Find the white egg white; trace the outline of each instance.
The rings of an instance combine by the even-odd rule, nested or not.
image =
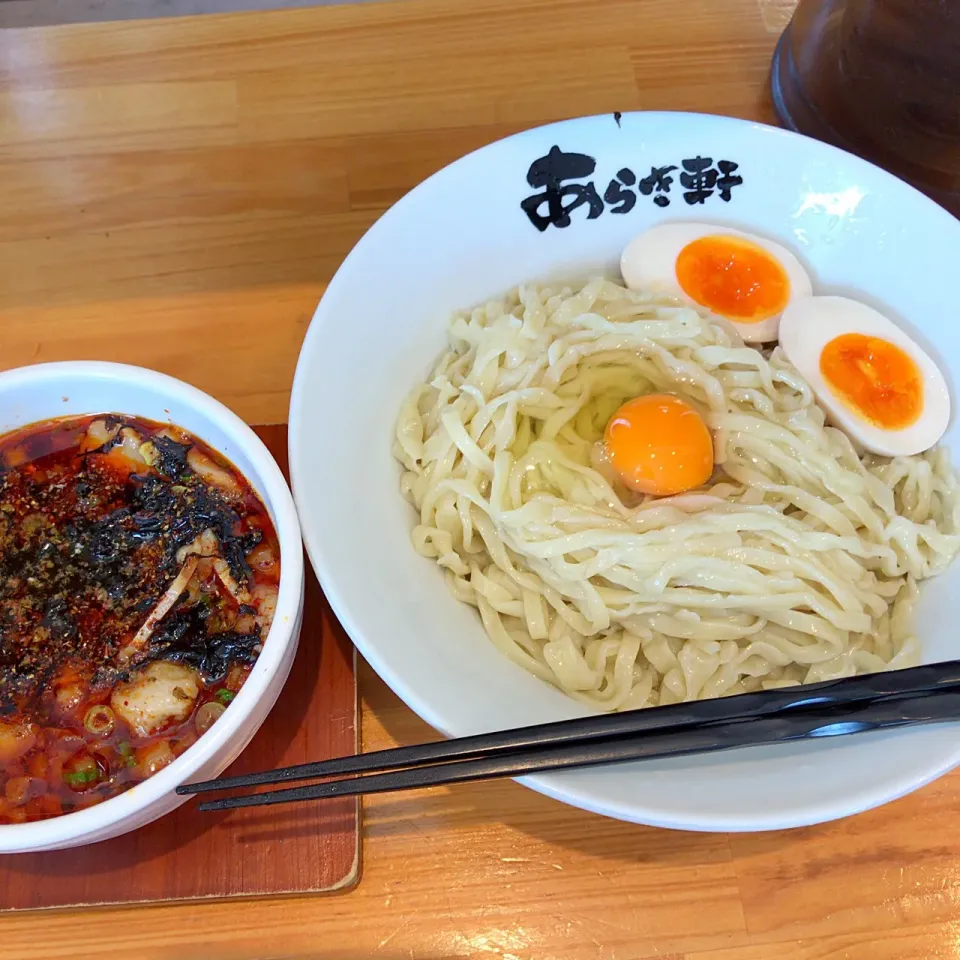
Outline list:
[[[621,260],[621,272],[626,286],[631,289],[651,291],[676,297],[693,306],[705,309],[683,291],[676,274],[676,261],[681,251],[692,242],[706,236],[734,236],[750,241],[768,252],[783,268],[790,284],[789,303],[812,294],[811,279],[796,257],[782,245],[758,236],[725,226],[695,222],[675,222],[656,225],[633,239],[624,250]],[[755,323],[742,323],[731,317],[725,317],[748,343],[771,342],[777,339],[780,313]]]
[[[779,334],[780,345],[788,359],[811,385],[820,404],[827,412],[829,420],[869,451],[886,456],[911,455],[927,450],[939,441],[948,426],[951,409],[949,392],[945,378],[936,364],[907,334],[881,313],[858,301],[838,296],[816,296],[791,303],[783,313]],[[836,337],[851,333],[878,337],[894,344],[910,356],[920,370],[923,386],[923,406],[919,419],[907,428],[896,430],[884,429],[862,418],[832,391],[820,373],[820,357],[825,346]]]

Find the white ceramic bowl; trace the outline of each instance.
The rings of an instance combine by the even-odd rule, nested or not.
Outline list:
[[[502,657],[488,640],[474,610],[453,600],[435,563],[416,556],[408,539],[415,518],[398,491],[399,469],[390,456],[394,422],[403,397],[425,376],[444,347],[447,315],[528,280],[583,274],[590,267],[616,268],[622,248],[637,232],[664,219],[727,223],[771,238],[792,249],[810,270],[818,292],[850,292],[880,307],[919,337],[945,369],[955,401],[960,362],[960,324],[956,323],[954,287],[960,223],[911,188],[871,165],[821,143],[760,125],[723,118],[680,114],[639,113],[588,118],[536,129],[487,146],[437,173],[397,203],[359,242],[328,287],[306,337],[296,375],[291,408],[291,471],[307,547],[330,602],[361,652],[392,688],[422,717],[447,735],[462,735],[579,715],[583,709]],[[627,820],[689,829],[754,830],[814,823],[862,810],[906,793],[960,762],[960,741],[953,727],[932,728],[528,777],[525,784],[571,804]],[[632,210],[589,217],[589,201],[570,213],[570,226],[537,230],[521,209],[521,200],[540,191],[526,181],[531,164],[555,147],[596,159],[592,179],[601,198],[620,170],[628,167],[641,182],[659,167],[672,179],[669,192],[622,187],[636,198]],[[925,588],[918,624],[927,661],[960,657],[960,563]],[[696,190],[679,182],[698,157],[709,158],[716,182],[700,204]],[[945,440],[959,448],[956,417]]]
[[[147,369],[111,363],[63,362],[20,368],[0,374],[0,434],[50,418],[106,412],[136,415],[181,426],[227,457],[245,476],[262,499],[275,526],[281,549],[281,579],[275,620],[249,678],[222,717],[197,743],[160,772],[119,795],[87,809],[39,822],[0,826],[0,853],[46,850],[75,846],[113,837],[137,828],[175,809],[188,798],[175,795],[175,787],[188,780],[216,777],[240,754],[271,710],[291,669],[299,636],[303,602],[304,572],[298,521],[291,494],[277,464],[255,433],[229,409],[190,385]]]

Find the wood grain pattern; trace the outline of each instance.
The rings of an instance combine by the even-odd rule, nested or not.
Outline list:
[[[348,887],[360,876],[359,803],[345,797],[330,804],[299,805],[281,819],[263,810],[239,810],[224,814],[199,814],[191,800],[172,814],[141,829],[106,842],[77,849],[0,858],[0,910],[154,902],[312,893]],[[241,773],[352,753],[358,748],[357,696],[352,645],[336,622],[309,567],[302,637],[288,683],[270,715],[229,773]],[[260,436],[286,471],[286,430],[281,426],[258,427]]]
[[[192,19],[0,31],[0,329],[5,334],[0,366],[81,356],[146,362],[202,386],[253,422],[283,422],[297,349],[316,302],[342,258],[382,210],[427,175],[471,149],[528,126],[582,114],[641,108],[695,109],[771,119],[763,84],[773,40],[754,0],[600,0],[586,8],[580,0],[400,0],[390,3]],[[229,350],[231,364],[210,363],[210,349]]]
[[[793,0],[400,0],[272,14],[0,32],[0,362],[102,355],[149,364],[192,380],[252,420],[284,418],[298,345],[323,287],[356,238],[394,200],[428,174],[467,151],[520,128],[576,114],[630,109],[683,108],[771,120],[765,85],[770,53]],[[760,836],[680,834],[615,823],[563,807],[508,781],[373,798],[364,805],[364,877],[355,891],[321,898],[11,916],[0,919],[3,960],[57,960],[131,955],[131,928],[138,960],[337,960],[470,957],[516,960],[946,960],[960,956],[959,773],[900,801],[842,823]],[[369,670],[361,668],[364,748],[368,750],[426,739],[432,734]]]
[[[282,9],[338,3],[345,0],[0,0],[0,28],[46,26],[50,25],[182,16],[231,12]],[[367,2],[367,0],[346,0],[346,2]]]

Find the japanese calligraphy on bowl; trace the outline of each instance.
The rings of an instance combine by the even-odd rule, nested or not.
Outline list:
[[[555,144],[545,156],[539,157],[530,164],[526,177],[528,184],[541,191],[521,200],[520,206],[534,227],[542,233],[550,226],[566,228],[573,222],[571,215],[580,208],[585,208],[583,216],[589,220],[598,218],[606,211],[612,214],[626,214],[633,210],[640,197],[649,197],[657,207],[669,207],[676,172],[681,190],[675,192],[689,205],[702,205],[715,196],[725,202],[731,201],[733,189],[745,182],[738,172],[739,164],[731,160],[697,156],[658,166],[651,166],[648,174],[639,177],[630,167],[622,167],[609,182],[601,196],[594,180],[586,180],[596,171],[596,159],[586,154],[563,151]]]

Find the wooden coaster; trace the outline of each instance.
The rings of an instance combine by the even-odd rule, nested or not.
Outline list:
[[[68,850],[0,857],[0,911],[316,893],[347,887],[358,881],[360,864],[359,803],[355,797],[331,801],[200,814],[193,800],[152,824],[112,840]],[[299,648],[288,682],[262,728],[227,773],[237,774],[355,753],[358,747],[357,696],[354,649],[332,614],[308,565],[305,612]],[[286,426],[255,428],[286,473]]]

